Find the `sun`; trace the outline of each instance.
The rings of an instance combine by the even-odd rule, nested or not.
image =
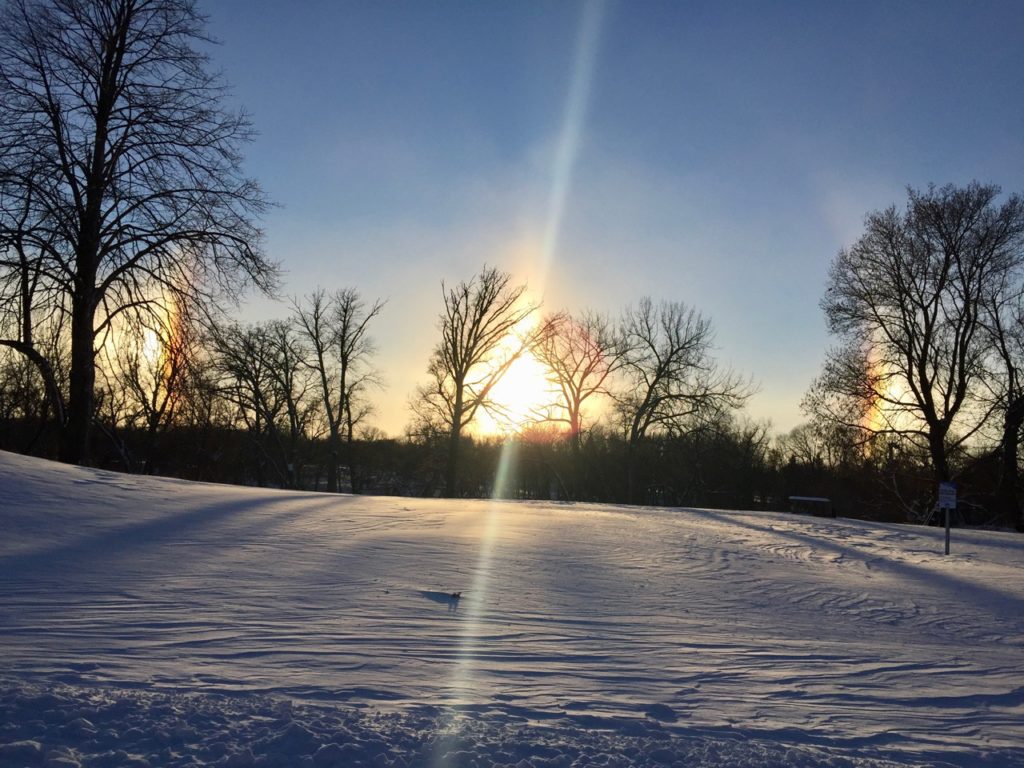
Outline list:
[[[527,350],[516,359],[491,391],[490,397],[493,407],[479,413],[474,426],[477,433],[483,435],[508,435],[520,433],[527,427],[540,421],[554,409],[557,402],[557,388],[550,379],[551,370]]]

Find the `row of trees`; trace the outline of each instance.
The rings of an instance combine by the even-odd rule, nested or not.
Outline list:
[[[241,151],[253,132],[244,112],[227,108],[225,85],[209,66],[203,20],[193,0],[6,0],[0,34],[0,404],[4,444],[54,454],[73,463],[111,461],[150,472],[168,455],[159,446],[210,446],[209,461],[232,458],[240,480],[300,486],[308,464],[323,468],[326,488],[341,488],[338,466],[347,465],[348,487],[358,488],[356,438],[369,413],[367,393],[380,383],[368,328],[384,306],[349,290],[297,300],[290,319],[243,327],[217,312],[248,287],[274,292],[279,270],[262,250],[258,220],[269,204],[258,184],[241,171]],[[909,192],[907,204],[868,215],[863,236],[835,259],[822,306],[838,343],[804,401],[811,423],[775,444],[790,452],[790,461],[762,460],[761,468],[826,489],[868,488],[865,477],[885,482],[894,504],[928,509],[934,483],[909,491],[905,480],[930,467],[931,481],[958,478],[1009,523],[1020,523],[1018,447],[1024,416],[1024,201],[1016,194],[1000,201],[998,187],[977,184]],[[555,314],[528,325],[537,310],[503,272],[486,268],[471,280],[444,287],[439,340],[428,365],[428,382],[412,397],[416,419],[407,444],[443,452],[441,493],[477,493],[486,482],[466,479],[476,443],[466,431],[483,412],[500,412],[494,388],[522,355],[531,354],[547,366],[556,396],[538,406],[533,423],[559,426],[557,456],[547,463],[569,497],[594,494],[589,468],[614,455],[622,484],[597,495],[639,501],[659,486],[672,498],[692,498],[649,473],[666,455],[700,462],[687,446],[710,445],[710,435],[744,453],[734,413],[751,394],[751,384],[714,363],[710,322],[685,304],[642,301],[616,318]],[[405,457],[395,474],[416,474]],[[91,453],[114,445],[114,459]]]
[[[360,436],[377,434],[368,423],[372,392],[383,380],[373,361],[375,345],[369,331],[385,303],[365,300],[352,288],[329,294],[321,290],[293,303],[290,318],[245,325],[212,315],[192,315],[187,305],[166,304],[137,324],[116,323],[96,362],[99,375],[93,423],[101,428],[95,441],[124,468],[151,472],[166,466],[163,442],[172,431],[207,437],[235,433],[246,436],[249,472],[236,475],[245,481],[296,488],[310,484],[302,469],[314,464],[328,491],[339,490],[339,466],[347,471],[346,489],[360,490],[355,444]],[[508,274],[486,267],[472,279],[443,289],[443,310],[439,317],[440,339],[429,360],[428,381],[413,394],[410,439],[445,449],[444,480],[437,489],[448,495],[480,492],[480,480],[460,481],[461,456],[475,444],[467,433],[483,411],[501,422],[506,405],[492,395],[496,385],[522,355],[532,355],[547,367],[551,399],[537,402],[527,420],[514,426],[545,443],[564,442],[573,460],[559,474],[560,495],[582,495],[585,437],[600,425],[621,436],[625,489],[616,498],[641,499],[645,486],[636,478],[643,444],[655,437],[681,437],[720,421],[750,394],[750,384],[717,366],[711,356],[712,328],[703,316],[679,303],[643,301],[625,310],[616,322],[593,312],[575,318],[563,312],[532,320],[539,307],[523,301],[524,286],[514,286]],[[44,385],[37,371],[8,354],[1,394],[9,424],[22,424],[22,449],[35,448],[46,431],[59,433],[60,421],[38,406]],[[59,390],[65,386],[68,354],[58,331],[53,378]]]
[[[4,374],[12,417],[37,424],[35,442],[48,424],[57,438],[59,458],[76,463],[89,462],[95,424],[131,465],[124,433],[143,435],[143,468],[152,469],[159,436],[182,419],[194,425],[217,423],[240,426],[263,447],[265,473],[288,485],[295,484],[300,444],[323,431],[331,456],[337,458],[366,414],[365,391],[377,383],[367,328],[383,304],[365,304],[355,291],[315,295],[296,305],[292,320],[243,327],[214,312],[248,285],[273,292],[279,271],[263,252],[257,220],[269,203],[257,184],[241,172],[241,150],[253,132],[245,113],[225,107],[226,86],[209,68],[203,19],[192,0],[8,0],[0,43],[0,346],[8,351]],[[498,352],[536,307],[523,302],[523,291],[497,270],[485,269],[475,279],[445,288],[440,340],[429,365],[430,382],[415,397],[421,431],[439,431],[447,437],[445,493],[456,494],[463,432],[482,409],[501,407],[489,394],[513,362],[529,348],[549,358],[568,396],[564,416],[579,445],[583,401],[599,393],[614,367],[630,381],[616,405],[629,415],[629,453],[654,430],[677,430],[745,397],[740,382],[716,374],[708,355],[711,328],[698,314],[679,305],[642,304],[625,318],[616,338],[599,335],[597,350],[587,351],[590,328],[567,317],[552,318],[503,353]],[[572,356],[583,349],[597,369],[569,371]],[[327,486],[336,489],[338,460],[328,462]],[[44,405],[28,400],[40,382]]]
[[[430,359],[428,384],[420,388],[412,404],[419,420],[414,429],[421,434],[445,434],[448,443],[445,494],[456,495],[462,435],[481,409],[500,412],[503,405],[491,396],[496,385],[520,356],[529,352],[545,366],[553,390],[550,401],[538,403],[528,425],[561,425],[569,443],[578,453],[585,430],[585,409],[589,402],[603,399],[624,436],[628,501],[639,497],[635,474],[638,461],[637,446],[656,434],[683,435],[742,405],[753,389],[748,382],[717,365],[711,353],[713,337],[710,321],[678,301],[656,304],[647,298],[626,309],[617,323],[595,312],[576,317],[563,313],[548,316],[527,332],[520,329],[539,307],[523,301],[526,286],[513,286],[509,274],[487,267],[472,280],[444,289],[444,307],[439,323],[442,338]]]

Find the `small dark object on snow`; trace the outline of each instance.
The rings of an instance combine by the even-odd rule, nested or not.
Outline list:
[[[419,594],[423,597],[434,602],[447,606],[449,611],[455,612],[460,604],[461,600],[462,592],[448,592],[420,590]]]

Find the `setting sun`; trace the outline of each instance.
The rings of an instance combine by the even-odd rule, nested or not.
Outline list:
[[[492,409],[481,411],[475,424],[475,430],[482,435],[504,435],[520,432],[526,427],[544,419],[555,407],[557,390],[549,379],[550,370],[527,350],[518,358],[494,387],[491,393]]]

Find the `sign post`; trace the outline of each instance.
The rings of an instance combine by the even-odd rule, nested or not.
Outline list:
[[[945,511],[945,547],[944,554],[948,555],[950,551],[950,524],[951,510],[955,509],[957,504],[957,495],[955,483],[949,482],[939,482],[939,508]]]

